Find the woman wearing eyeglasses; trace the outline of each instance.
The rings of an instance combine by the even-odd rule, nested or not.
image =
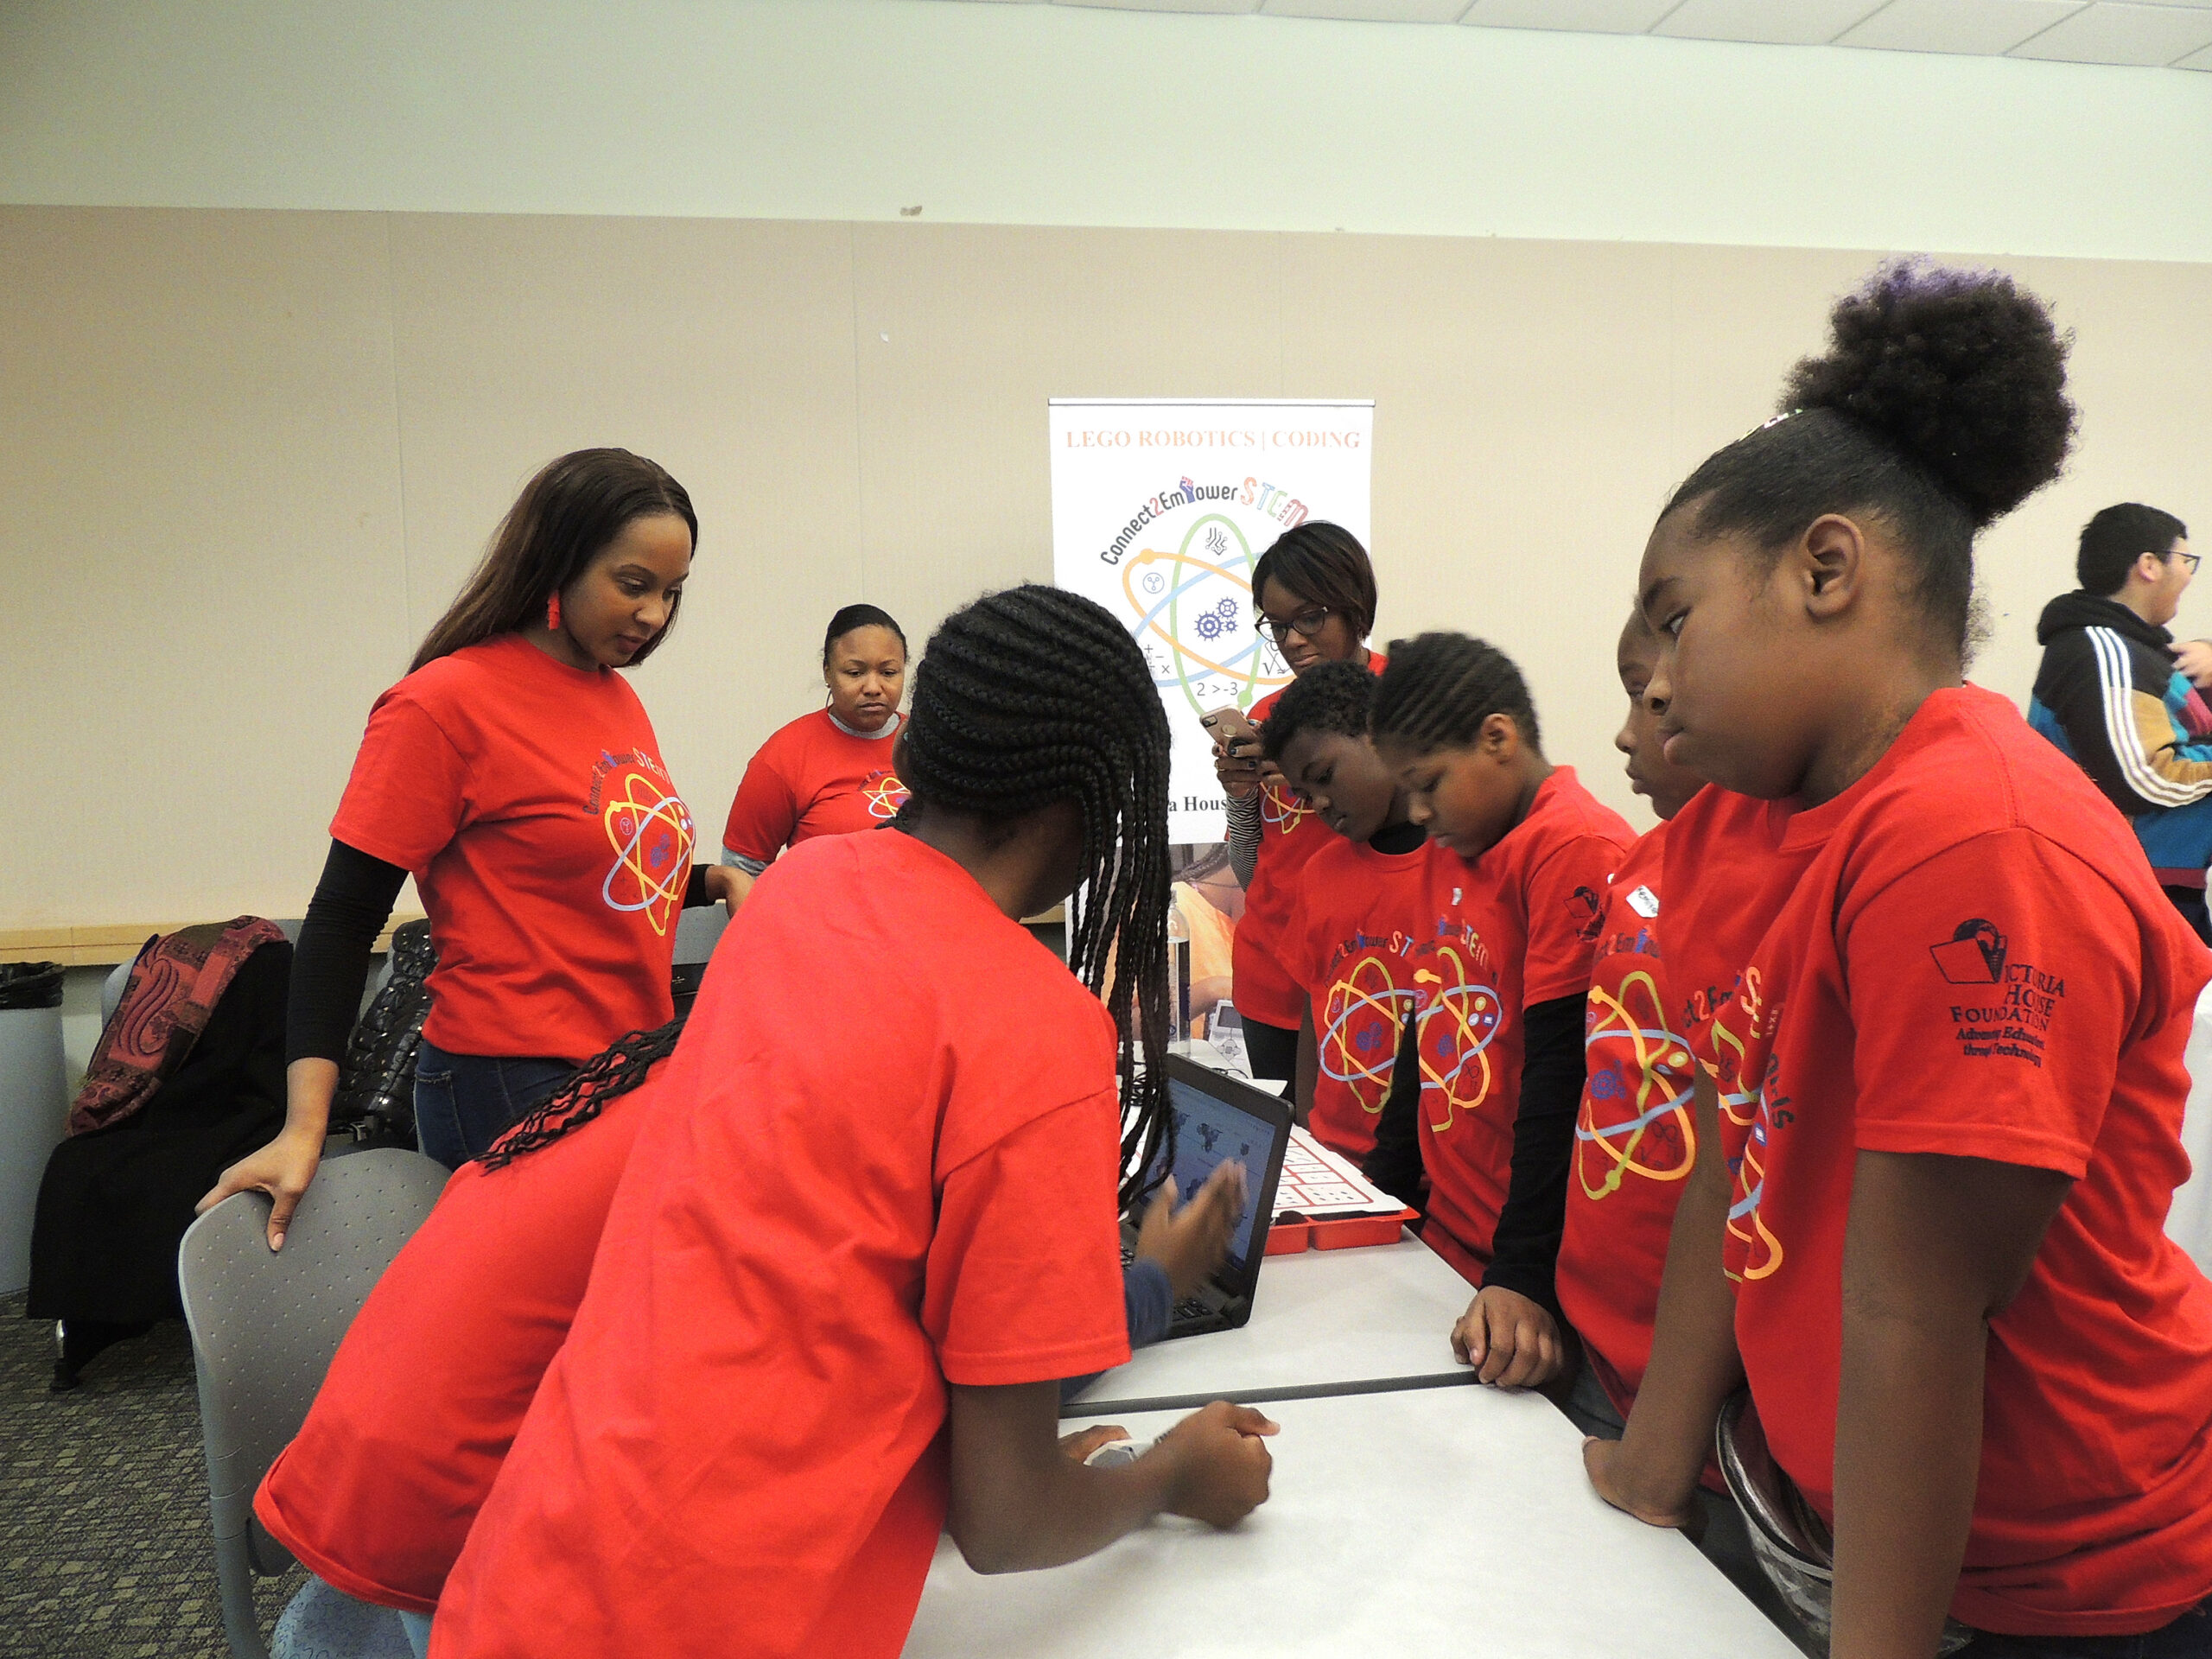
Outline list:
[[[1331,834],[1274,766],[1262,759],[1257,727],[1265,721],[1280,691],[1255,704],[1248,716],[1232,707],[1213,711],[1203,720],[1215,743],[1217,772],[1226,792],[1230,862],[1246,887],[1245,909],[1236,927],[1232,963],[1233,1002],[1243,1022],[1249,1059],[1255,1075],[1288,1081],[1293,1077],[1304,995],[1278,956],[1304,863]],[[1368,553],[1355,537],[1338,524],[1310,520],[1280,537],[1255,566],[1253,588],[1262,629],[1274,641],[1294,677],[1329,661],[1357,661],[1379,674],[1383,659],[1364,646],[1375,614],[1377,591]]]

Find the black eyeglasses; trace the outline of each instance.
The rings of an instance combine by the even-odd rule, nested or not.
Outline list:
[[[2182,559],[2191,576],[2197,572],[2201,561],[2201,556],[2191,553],[2181,553],[2168,556]]]
[[[1259,620],[1258,626],[1279,645],[1287,642],[1287,636],[1294,633],[1308,639],[1315,638],[1334,612],[1327,607],[1312,607],[1288,619],[1281,620],[1263,615]]]

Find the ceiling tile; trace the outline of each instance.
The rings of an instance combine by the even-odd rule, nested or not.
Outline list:
[[[1145,11],[1222,14],[1249,14],[1258,10],[1259,0],[1054,0],[1060,4]]]
[[[1880,10],[1880,0],[1683,0],[1683,3],[1663,19],[1652,32],[1662,35],[1771,43],[1815,44],[1829,42]]]
[[[1470,0],[1262,0],[1259,10],[1267,15],[1381,22],[1443,23],[1455,22],[1466,10]]]
[[[2169,64],[2212,44],[2212,10],[2101,0],[2014,49],[2011,55],[2024,58],[2151,67]]]
[[[1475,0],[1460,18],[1463,23],[1483,26],[1592,32],[1641,34],[1646,32],[1677,4],[1679,0]]]
[[[1892,0],[1880,11],[1836,39],[1835,44],[1874,48],[1988,55],[2002,54],[2082,9],[2087,0]]]
[[[2172,67],[2186,69],[2212,71],[2212,46],[2205,49],[2177,60]]]

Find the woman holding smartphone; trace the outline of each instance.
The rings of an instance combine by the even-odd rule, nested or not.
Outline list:
[[[1236,927],[1232,963],[1233,1002],[1243,1021],[1248,1056],[1255,1076],[1289,1081],[1294,1066],[1304,995],[1280,959],[1282,938],[1305,862],[1330,836],[1300,795],[1262,755],[1259,731],[1281,694],[1278,690],[1244,712],[1229,705],[1201,718],[1214,743],[1217,772],[1226,793],[1230,862],[1246,888],[1245,909]],[[1253,588],[1261,628],[1274,640],[1294,677],[1325,662],[1355,661],[1379,673],[1383,659],[1365,647],[1376,606],[1376,583],[1368,555],[1356,537],[1335,524],[1313,520],[1284,533],[1255,566]]]

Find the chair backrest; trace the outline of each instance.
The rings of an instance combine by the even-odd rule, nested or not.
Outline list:
[[[179,1249],[181,1299],[193,1340],[226,1626],[233,1625],[237,1585],[245,1585],[244,1618],[252,1619],[250,1582],[232,1569],[239,1559],[261,1574],[277,1573],[289,1563],[283,1551],[251,1523],[251,1496],[271,1462],[298,1431],[341,1339],[378,1277],[430,1211],[448,1177],[444,1166],[415,1152],[378,1147],[327,1159],[296,1211],[280,1253],[267,1249],[268,1198],[257,1192],[231,1198],[193,1223]]]
[[[679,966],[708,963],[730,917],[725,906],[716,904],[687,909],[680,913],[671,964]]]
[[[101,1014],[103,1027],[112,1019],[122,998],[134,961],[128,959],[114,967],[103,983],[101,997]]]

